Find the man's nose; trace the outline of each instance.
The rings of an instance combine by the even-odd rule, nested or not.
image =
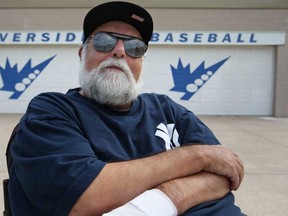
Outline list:
[[[112,56],[115,58],[124,58],[126,54],[124,45],[124,41],[122,40],[118,40],[116,45],[112,51]]]

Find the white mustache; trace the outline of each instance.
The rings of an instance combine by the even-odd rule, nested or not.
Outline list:
[[[125,74],[132,73],[127,63],[124,59],[116,59],[110,58],[110,59],[103,61],[98,67],[99,72],[101,72],[106,69],[111,67],[115,67],[121,69]]]

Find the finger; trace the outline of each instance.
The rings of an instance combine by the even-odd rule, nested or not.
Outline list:
[[[240,174],[238,170],[239,170],[239,166],[235,161],[235,163],[231,169],[230,170],[230,177],[229,175],[230,183],[230,190],[234,190],[238,188],[240,179]]]
[[[232,170],[233,170],[233,174],[231,178],[231,182],[230,189],[233,190],[237,190],[242,180],[242,174],[243,172],[241,160],[240,158],[236,157],[233,165],[234,166]]]
[[[239,155],[237,153],[233,152],[234,156],[236,156],[238,159]]]
[[[242,160],[239,158],[237,158],[237,160],[236,169],[238,174],[239,180],[238,185],[232,185],[234,186],[234,190],[237,190],[239,187],[244,177],[244,168]]]
[[[237,168],[240,170],[238,171],[240,174],[240,185],[242,182],[244,177],[244,173],[245,174],[243,161],[239,158],[238,161],[239,159],[240,168]]]
[[[230,190],[236,190],[238,188],[239,184],[240,178],[238,174],[238,172],[235,176],[234,175],[232,179],[231,177],[231,181]]]
[[[244,164],[240,157],[237,157],[237,162],[238,162],[242,169],[243,171],[244,169]]]
[[[242,177],[244,175],[244,164],[242,160],[238,157],[239,158],[236,158],[237,165],[237,169],[239,173],[239,175],[240,173]],[[242,179],[244,178],[240,178]]]

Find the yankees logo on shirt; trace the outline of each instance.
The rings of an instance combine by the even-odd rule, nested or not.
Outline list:
[[[157,126],[157,129],[155,133],[155,136],[157,136],[163,139],[165,143],[166,150],[171,150],[175,148],[180,146],[179,142],[178,141],[179,135],[175,127],[175,124],[169,124],[166,126],[165,124],[161,123]]]

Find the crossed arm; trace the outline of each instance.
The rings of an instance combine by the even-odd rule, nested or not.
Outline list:
[[[205,172],[202,172],[189,176],[172,180],[164,183],[156,187],[158,189],[165,193],[171,200],[175,206],[179,214],[181,214],[192,207],[205,202],[214,200],[219,199],[223,197],[230,191],[229,186],[229,182],[228,178],[213,173]]]
[[[223,197],[227,193],[238,188],[243,178],[244,173],[243,164],[240,158],[230,150],[224,147],[219,146],[191,145],[165,152],[152,156],[140,159],[124,162],[110,163],[106,165],[97,177],[81,196],[72,209],[69,216],[80,215],[100,215],[124,204],[145,191],[154,188],[159,189],[169,197],[176,207],[179,214],[196,205],[203,202]],[[204,192],[209,190],[209,194]]]

